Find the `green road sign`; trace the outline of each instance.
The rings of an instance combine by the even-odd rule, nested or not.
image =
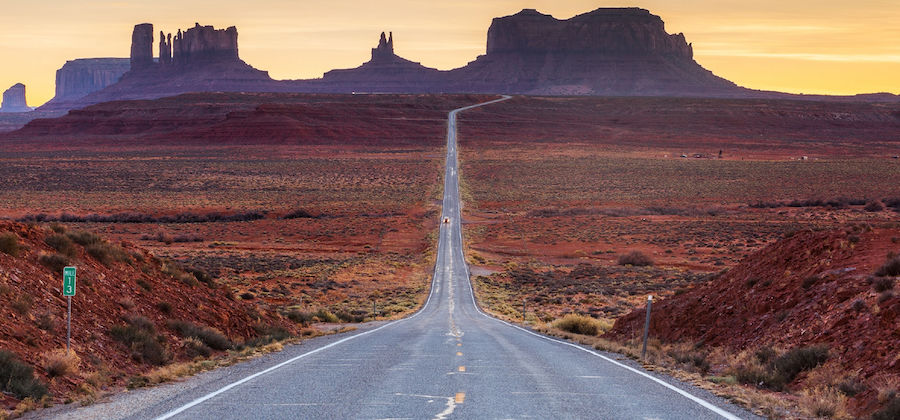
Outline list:
[[[76,267],[72,266],[67,266],[69,267],[64,267],[63,274],[63,290],[64,296],[74,296],[76,292]]]

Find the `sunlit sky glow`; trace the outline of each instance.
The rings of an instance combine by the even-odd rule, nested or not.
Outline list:
[[[132,25],[146,21],[169,33],[193,26],[194,22],[219,27],[238,26],[241,59],[279,79],[314,78],[333,68],[351,68],[365,62],[381,31],[394,31],[396,54],[442,70],[463,66],[485,51],[486,33],[492,18],[512,14],[526,7],[563,19],[601,7],[638,6],[662,17],[669,33],[683,32],[694,48],[696,61],[716,74],[749,88],[805,93],[846,94],[877,92],[900,92],[900,0],[755,0],[653,0],[625,1],[539,0],[535,1],[495,0],[433,2],[417,0],[362,1],[358,0],[306,1],[284,0],[154,0],[150,1],[80,0],[0,1],[0,91],[18,82],[26,83],[29,105],[39,105],[53,97],[55,72],[67,59],[100,57],[128,57]]]

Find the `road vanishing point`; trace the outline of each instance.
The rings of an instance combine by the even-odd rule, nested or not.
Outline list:
[[[476,303],[463,250],[457,157],[457,115],[469,109],[509,99],[505,97],[449,112],[443,204],[435,268],[430,293],[422,309],[407,318],[390,322],[369,323],[352,332],[311,339],[248,362],[200,374],[186,380],[115,395],[107,401],[86,407],[56,407],[33,414],[40,418],[109,419],[525,419],[734,419],[758,417],[705,391],[664,376],[651,373],[623,357],[548,337],[486,315]]]

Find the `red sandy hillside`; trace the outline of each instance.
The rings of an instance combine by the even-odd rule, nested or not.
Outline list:
[[[77,295],[73,298],[72,345],[81,360],[80,372],[107,371],[114,382],[122,383],[128,376],[148,371],[153,365],[196,356],[196,341],[186,340],[169,326],[174,321],[186,321],[201,327],[212,327],[233,340],[241,341],[257,335],[253,326],[275,320],[255,314],[241,303],[230,300],[228,291],[199,281],[205,277],[189,274],[128,243],[111,244],[94,235],[72,231],[57,234],[48,228],[4,221],[0,221],[0,282],[0,350],[11,351],[22,361],[34,367],[36,376],[48,384],[51,395],[58,399],[83,382],[79,374],[50,379],[44,365],[44,357],[49,351],[65,348],[66,321],[66,301],[62,294],[61,264],[77,265]],[[130,320],[132,325],[147,325],[147,320],[155,326],[154,340],[161,343],[167,358],[155,361],[142,357],[140,343],[129,346],[114,337],[113,329],[128,325]],[[7,393],[1,401],[8,407],[16,401]],[[48,256],[55,255],[59,258],[68,253],[67,261],[52,261]],[[76,239],[68,243],[65,238]]]
[[[778,345],[789,348],[814,344],[828,344],[832,357],[837,357],[845,368],[860,369],[864,378],[876,374],[897,374],[900,370],[900,317],[900,298],[891,291],[893,278],[873,275],[885,263],[887,252],[900,248],[896,238],[900,237],[900,229],[859,229],[844,231],[803,231],[771,245],[746,258],[743,262],[709,283],[653,305],[651,334],[665,341],[698,341],[707,346],[724,346],[734,349],[752,349],[767,345]],[[618,319],[610,335],[630,338],[643,329],[644,311],[640,310]]]

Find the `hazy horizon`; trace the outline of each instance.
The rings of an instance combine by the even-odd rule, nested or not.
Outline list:
[[[20,82],[26,84],[29,105],[38,106],[54,95],[55,73],[68,59],[105,57],[128,57],[133,24],[152,22],[156,31],[173,32],[199,24],[238,28],[241,59],[277,79],[314,79],[330,69],[355,67],[369,59],[369,53],[382,31],[393,31],[397,55],[443,70],[461,67],[484,52],[487,32],[492,18],[513,14],[524,8],[533,8],[562,20],[601,7],[642,7],[663,18],[668,33],[683,32],[693,47],[696,61],[716,74],[748,88],[812,94],[900,93],[900,30],[894,22],[900,21],[900,4],[881,0],[864,0],[852,4],[836,0],[783,2],[768,0],[756,2],[685,0],[675,4],[661,0],[593,2],[576,0],[563,2],[502,0],[489,2],[462,1],[451,4],[435,4],[401,0],[374,2],[338,0],[324,4],[299,4],[285,0],[267,0],[251,4],[229,0],[204,0],[188,3],[163,0],[151,3],[102,0],[73,3],[60,0],[49,0],[36,4],[15,3],[4,0],[0,4],[0,91]]]

